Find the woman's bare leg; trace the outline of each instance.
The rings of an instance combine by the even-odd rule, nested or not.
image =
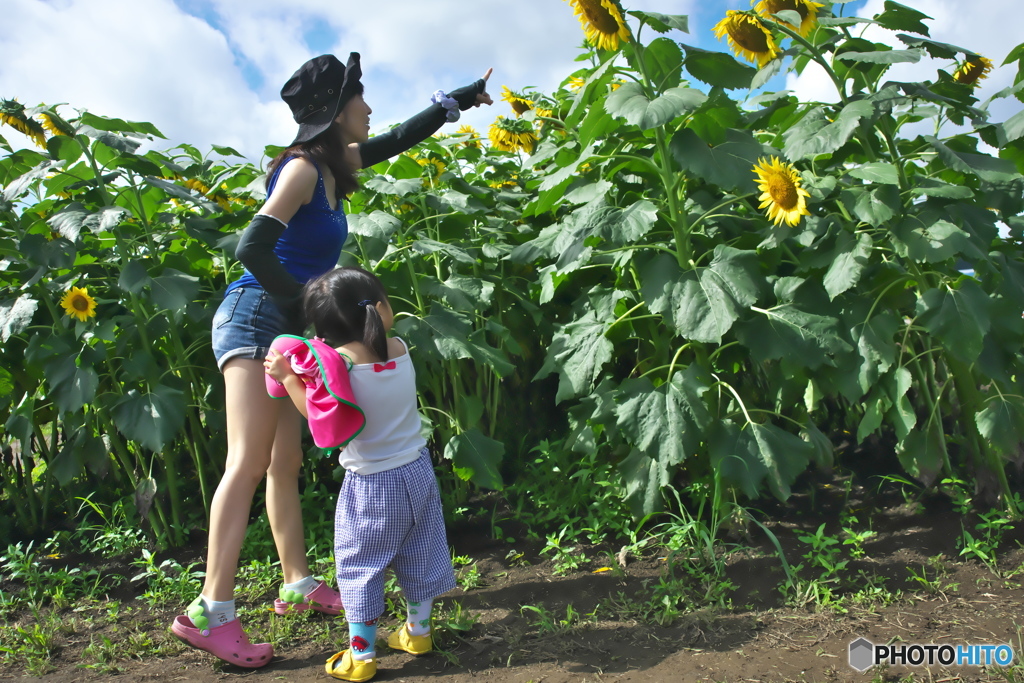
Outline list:
[[[277,424],[277,431],[274,439],[271,460],[267,475],[267,512],[281,564],[285,583],[294,583],[310,575],[306,551],[298,482],[302,462],[301,437],[302,417],[288,399],[281,399],[282,409]]]
[[[240,551],[247,526],[252,499],[256,489],[270,465],[279,421],[286,403],[272,398],[266,392],[263,366],[259,360],[231,359],[224,366],[228,449],[225,471],[212,500],[206,573],[203,595],[213,601],[232,600]],[[295,450],[301,448],[296,436]]]

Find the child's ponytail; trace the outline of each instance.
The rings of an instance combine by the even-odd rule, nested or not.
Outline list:
[[[358,304],[365,309],[365,319],[363,331],[362,343],[376,355],[382,362],[388,360],[388,356],[386,332],[379,312],[376,307],[376,302],[369,300],[363,300]]]

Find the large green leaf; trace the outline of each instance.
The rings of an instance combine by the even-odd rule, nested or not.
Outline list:
[[[974,418],[980,434],[1002,454],[1008,458],[1017,456],[1019,447],[1024,438],[1024,399],[1015,395],[997,394],[987,400],[984,408],[975,414]]]
[[[712,431],[709,441],[709,453],[712,466],[725,482],[737,486],[750,498],[756,498],[762,485],[766,480],[771,493],[784,502],[790,495],[790,486],[816,454],[815,448],[806,441],[771,424],[749,423],[740,428],[730,420],[724,420]]]
[[[920,481],[925,487],[929,487],[934,483],[942,469],[946,455],[946,440],[939,422],[933,422],[925,429],[911,432],[896,445],[896,452],[901,464],[908,473]]]
[[[95,398],[99,380],[97,373],[92,367],[78,367],[75,354],[52,358],[45,366],[45,373],[49,388],[48,394],[53,400],[60,412],[76,412]]]
[[[975,154],[954,150],[933,136],[922,136],[936,151],[940,159],[951,168],[962,173],[974,174],[980,179],[991,182],[1008,181],[1020,177],[1015,165],[1007,160],[981,154]]]
[[[190,303],[196,300],[200,286],[198,278],[171,268],[165,268],[162,274],[152,279],[150,285],[153,300],[159,308],[176,313],[181,311]]]
[[[697,453],[701,440],[701,432],[712,420],[701,398],[708,386],[702,369],[694,363],[684,372],[674,374],[670,381],[655,388],[648,378],[627,379],[620,387],[616,412],[618,426],[632,445],[665,466],[675,466]]]
[[[968,364],[973,363],[981,352],[984,339],[990,325],[989,308],[991,304],[988,296],[976,281],[964,277],[957,289],[929,289],[917,301],[917,322],[939,340],[945,349],[955,357]]]
[[[0,305],[0,341],[6,343],[12,336],[20,334],[30,323],[40,303],[27,294],[23,294],[13,301],[7,301]]]
[[[554,334],[543,365],[534,380],[544,377],[556,371],[560,378],[558,389],[556,395],[556,404],[563,400],[587,393],[601,374],[603,365],[612,359],[613,345],[605,336],[610,324],[598,319],[593,311],[588,311],[585,315],[573,322],[566,325]]]
[[[724,52],[710,51],[690,45],[682,45],[686,53],[685,66],[688,72],[695,78],[709,85],[730,89],[744,89],[749,88],[757,70],[739,62],[730,55]]]
[[[635,517],[639,518],[660,511],[663,507],[662,488],[671,484],[672,476],[670,468],[665,464],[645,454],[639,450],[635,449],[618,465],[625,488],[625,498]]]
[[[899,320],[891,310],[881,309],[868,320],[854,328],[853,332],[857,342],[857,350],[862,359],[858,374],[858,380],[862,392],[866,393],[877,381],[880,376],[886,373],[896,360],[897,348],[894,338],[900,324]],[[861,396],[847,397],[852,401],[858,400]]]
[[[369,214],[351,214],[347,216],[348,225],[350,233],[361,236],[370,237],[386,243],[401,227],[401,221],[390,214],[377,210]]]
[[[931,20],[931,17],[915,9],[890,0],[886,0],[884,4],[884,11],[874,17],[875,21],[883,27],[896,31],[910,31],[928,36],[930,32],[923,20]]]
[[[499,490],[503,489],[503,482],[499,471],[499,467],[504,456],[505,448],[504,444],[486,436],[476,429],[470,429],[455,436],[445,445],[444,458],[451,460],[456,474],[461,478],[484,488]]]
[[[681,74],[683,63],[683,54],[677,42],[667,38],[657,38],[645,47],[641,48],[645,66],[648,76],[658,90],[664,90],[678,86],[681,80]]]
[[[843,230],[838,237],[833,260],[824,278],[823,285],[831,300],[858,284],[862,274],[869,262],[873,242],[869,234],[865,232],[859,232],[856,237]]]
[[[792,303],[786,303],[767,309],[752,308],[758,315],[738,326],[736,332],[737,339],[748,348],[758,361],[784,359],[800,367],[815,369],[824,364],[835,365],[834,356],[851,351],[850,345],[841,337],[838,320],[832,317],[815,314],[802,310]]]
[[[627,11],[626,13],[642,20],[659,33],[666,33],[673,29],[688,33],[688,15],[671,15],[654,12],[640,11]]]
[[[426,238],[422,238],[416,240],[413,244],[413,250],[421,254],[442,253],[461,263],[472,264],[476,262],[476,259],[463,249],[453,245]]]
[[[890,407],[886,414],[898,439],[903,440],[908,436],[917,424],[917,415],[907,394],[913,383],[913,377],[910,371],[905,367],[901,367],[883,377],[881,383],[882,388],[886,393],[889,401]]]
[[[608,112],[614,116],[625,118],[631,124],[639,126],[643,131],[663,125],[686,112],[698,108],[707,96],[698,90],[682,87],[671,88],[653,100],[649,99],[640,83],[630,82],[623,85],[608,96],[605,105]]]
[[[756,253],[751,251],[743,251],[720,244],[715,248],[713,260],[709,266],[682,271],[673,257],[662,253],[642,268],[640,274],[643,294],[649,309],[664,316],[684,338],[704,342],[719,343],[742,313],[757,301],[763,282]]]
[[[116,427],[124,436],[153,451],[160,451],[173,440],[184,424],[185,416],[185,401],[183,391],[164,385],[159,385],[150,393],[144,393],[134,389],[130,390],[115,403],[112,411]]]
[[[710,146],[691,129],[685,128],[675,134],[670,144],[670,151],[683,170],[725,189],[745,193],[756,192],[756,178],[753,169],[759,158],[766,154],[766,150],[749,131],[728,128],[725,133],[726,141],[716,146]]]
[[[920,61],[922,54],[922,50],[902,50],[880,49],[875,51],[864,52],[848,51],[838,54],[836,58],[846,61],[860,62],[876,64],[915,63]]]
[[[825,109],[820,107],[812,109],[796,124],[785,133],[784,153],[790,160],[797,160],[835,152],[848,141],[863,119],[874,115],[874,107],[870,101],[858,100],[846,104],[832,123],[827,119]]]
[[[927,216],[909,216],[897,225],[892,234],[896,251],[900,256],[919,262],[941,262],[961,255],[971,258],[985,258],[985,253],[972,240],[970,234],[946,220],[938,220],[928,225],[924,220]]]

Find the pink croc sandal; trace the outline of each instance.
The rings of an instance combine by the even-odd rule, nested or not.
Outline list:
[[[269,663],[273,657],[273,646],[268,643],[252,645],[237,618],[223,625],[208,629],[197,629],[191,619],[183,614],[174,619],[171,628],[173,634],[187,644],[210,653],[226,662],[247,668],[259,668]]]
[[[294,591],[288,591],[282,588],[280,592],[280,597],[274,600],[274,610],[279,616],[292,612],[301,612],[311,608],[322,613],[330,615],[339,615],[343,609],[340,594],[321,580],[314,589],[304,596]]]

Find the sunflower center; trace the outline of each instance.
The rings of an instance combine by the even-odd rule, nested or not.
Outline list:
[[[727,30],[732,40],[746,50],[755,53],[764,53],[769,51],[768,37],[760,25],[756,21],[744,18],[729,24]]]
[[[81,296],[77,296],[71,299],[71,303],[72,307],[77,311],[82,312],[87,312],[89,308],[89,303],[87,299]]]
[[[799,197],[795,183],[791,179],[780,173],[774,172],[767,176],[766,180],[768,191],[775,204],[788,211],[795,209],[798,205]]]
[[[806,4],[797,0],[769,0],[768,4],[769,14],[775,14],[784,10],[797,11],[800,15],[802,19],[806,19],[808,15],[809,9]]]
[[[981,62],[969,62],[962,71],[960,75],[956,80],[961,83],[971,84],[978,80],[984,69],[984,64]]]
[[[599,32],[606,35],[614,35],[619,31],[619,26],[614,16],[603,4],[600,0],[581,0],[580,5],[590,24]]]

